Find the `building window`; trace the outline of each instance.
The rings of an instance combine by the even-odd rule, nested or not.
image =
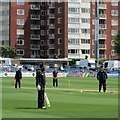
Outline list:
[[[58,24],[61,24],[62,22],[62,18],[58,18]]]
[[[112,30],[111,33],[113,36],[117,35],[118,30]]]
[[[111,15],[114,16],[118,16],[118,10],[111,10]]]
[[[17,9],[17,15],[24,15],[24,9]]]
[[[95,55],[95,50],[93,49],[92,51],[92,55]]]
[[[73,38],[69,39],[68,40],[68,44],[80,44],[80,39],[76,39]]]
[[[95,19],[92,19],[92,25],[95,25]]]
[[[90,13],[90,9],[88,8],[81,8],[81,13]]]
[[[70,54],[79,54],[79,49],[69,49],[68,52]]]
[[[46,45],[46,41],[45,40],[41,40],[40,44],[42,45],[40,46],[45,46]]]
[[[46,21],[45,20],[41,20],[41,25],[44,26],[46,25]]]
[[[45,6],[46,4],[46,2],[41,2],[41,6]]]
[[[89,3],[91,1],[89,0],[81,0],[82,3]]]
[[[22,29],[17,29],[17,35],[24,35],[24,30]]]
[[[95,15],[95,9],[92,9],[92,14]]]
[[[45,36],[46,35],[46,31],[45,30],[41,30],[41,36]]]
[[[95,40],[92,40],[92,45],[95,45]]]
[[[24,25],[24,19],[17,19],[17,25]]]
[[[80,13],[80,8],[68,8],[68,13]]]
[[[90,34],[90,29],[81,29],[81,33],[86,34]]]
[[[17,0],[17,5],[25,5],[25,0]]]
[[[58,34],[61,34],[62,33],[62,29],[60,28],[58,28]]]
[[[112,40],[111,43],[112,46],[115,46],[114,40]]]
[[[90,39],[81,39],[81,44],[90,44]]]
[[[45,10],[41,10],[41,16],[45,16],[46,15],[46,11]]]
[[[72,18],[68,18],[68,23],[80,23],[80,18],[76,18],[70,17]]]
[[[80,32],[80,28],[68,28],[68,33],[72,33],[79,34]]]
[[[41,50],[40,52],[41,56],[44,56],[46,54],[45,51],[46,50]]]
[[[16,42],[17,45],[24,45],[24,40],[22,39],[18,39]]]
[[[112,27],[113,26],[118,26],[118,20],[111,20]]]
[[[58,13],[62,13],[62,7],[59,7],[58,9]]]
[[[24,50],[22,49],[17,49],[16,52],[17,55],[23,56],[24,54]]]
[[[58,38],[58,44],[62,44],[62,39],[60,38]]]
[[[111,5],[114,6],[118,6],[118,0],[111,0]]]
[[[58,55],[61,55],[62,51],[61,49],[58,49]]]
[[[115,50],[111,50],[111,54],[112,56],[116,56],[117,54]]]
[[[90,50],[86,49],[81,49],[82,54],[90,54]]]
[[[81,18],[81,23],[90,23],[90,18]]]

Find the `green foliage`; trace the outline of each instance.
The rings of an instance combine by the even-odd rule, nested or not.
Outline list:
[[[117,36],[116,36],[114,41],[115,47],[114,48],[120,59],[120,30],[119,28],[118,32]]]
[[[1,48],[0,46],[0,50],[3,52],[1,52],[1,56],[4,57],[14,58],[16,55],[16,48],[13,47],[3,46]]]

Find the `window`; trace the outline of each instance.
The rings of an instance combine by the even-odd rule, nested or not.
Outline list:
[[[62,39],[60,38],[58,38],[58,44],[62,44]]]
[[[81,44],[90,44],[90,39],[81,39]]]
[[[82,54],[90,54],[90,50],[86,49],[81,49]]]
[[[111,50],[111,55],[113,56],[117,55],[116,51],[115,50]]]
[[[81,0],[82,3],[89,3],[91,1],[89,0]]]
[[[95,9],[92,9],[92,14],[95,15]]]
[[[62,52],[62,50],[60,49],[58,49],[58,54],[59,56]]]
[[[24,54],[24,50],[22,49],[17,49],[16,52],[17,55],[23,56]]]
[[[81,23],[90,23],[90,18],[81,18]]]
[[[68,23],[80,23],[80,18],[76,18],[70,17],[72,18],[68,18]]]
[[[118,10],[111,10],[111,15],[114,16],[118,16]]]
[[[18,39],[16,42],[17,45],[24,45],[24,40],[22,39]]]
[[[24,30],[22,29],[17,29],[17,35],[24,35]]]
[[[90,9],[88,8],[81,8],[81,13],[90,13]]]
[[[95,50],[93,49],[92,51],[92,55],[95,55]]]
[[[41,20],[41,25],[44,26],[46,25],[46,21],[45,20]]]
[[[22,9],[17,9],[17,15],[24,15],[24,10]]]
[[[58,28],[58,34],[61,34],[62,33],[62,29],[60,28]]]
[[[41,10],[41,16],[45,16],[46,15],[46,11],[45,10]]]
[[[111,33],[113,36],[117,34],[118,30],[112,30]]]
[[[90,34],[90,29],[81,29],[81,33],[86,34]]]
[[[45,36],[46,35],[46,31],[45,30],[41,30],[41,36]]]
[[[115,46],[114,40],[112,40],[111,43],[112,46]]]
[[[61,24],[62,22],[62,18],[58,18],[58,24]]]
[[[24,25],[24,19],[17,19],[17,25]]]
[[[95,19],[92,19],[92,24],[95,25]]]
[[[68,28],[68,33],[72,33],[79,34],[80,32],[80,28]]]
[[[45,50],[41,50],[40,53],[43,57],[46,53]]]
[[[111,0],[111,5],[114,6],[118,6],[118,0]]]
[[[68,13],[80,13],[80,8],[68,8]]]
[[[58,9],[58,13],[62,13],[62,7],[59,7]]]
[[[41,6],[45,6],[46,4],[46,2],[41,2]]]
[[[25,0],[17,0],[17,5],[25,5]]]
[[[79,49],[69,49],[68,52],[70,54],[79,54]]]
[[[113,26],[118,26],[118,20],[111,20],[112,27]]]
[[[68,39],[68,44],[80,44],[80,39],[70,38],[72,39]]]
[[[42,45],[40,46],[45,46],[46,45],[46,41],[45,40],[41,40],[40,44]]]

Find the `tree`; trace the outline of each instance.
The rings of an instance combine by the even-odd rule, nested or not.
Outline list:
[[[114,41],[115,46],[114,47],[115,50],[118,55],[120,61],[120,29],[119,29]]]
[[[1,56],[4,57],[14,58],[16,55],[16,48],[12,47],[3,46],[1,47],[0,48],[2,52],[1,51]]]

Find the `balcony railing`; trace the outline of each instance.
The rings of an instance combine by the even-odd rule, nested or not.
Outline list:
[[[106,9],[106,4],[99,3],[99,8],[104,9]]]
[[[106,45],[104,44],[99,44],[99,49],[106,49]]]
[[[35,34],[31,34],[31,37],[29,38],[33,39],[40,40],[40,35]]]
[[[32,4],[31,6],[31,10],[40,10],[40,5],[38,5]]]
[[[104,54],[99,54],[99,58],[104,59],[106,59],[106,55]]]
[[[106,14],[99,14],[99,18],[104,18],[105,19],[106,18]]]
[[[99,34],[99,38],[104,38],[105,39],[106,38],[106,34]]]
[[[99,24],[99,28],[101,29],[105,29],[106,27],[106,25],[104,24]]]
[[[32,44],[30,45],[30,49],[40,50],[38,49],[40,49],[40,45]]]
[[[31,19],[41,20],[40,19],[40,15],[31,14]]]
[[[38,29],[36,30],[40,29],[40,25],[37,25],[31,24],[31,29]]]

